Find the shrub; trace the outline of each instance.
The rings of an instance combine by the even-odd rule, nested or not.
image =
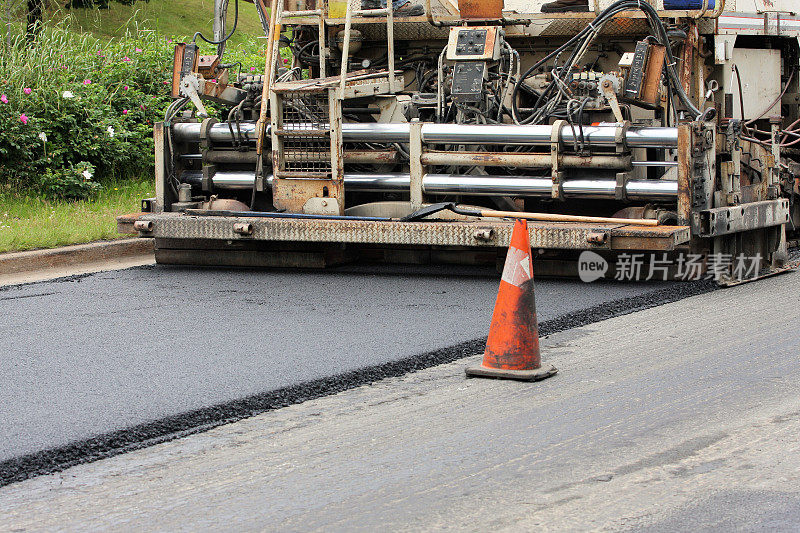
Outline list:
[[[69,200],[77,200],[86,199],[102,187],[93,180],[95,169],[90,163],[83,161],[77,164],[70,164],[68,168],[46,168],[39,181],[38,190],[47,197]]]
[[[65,191],[89,191],[92,187],[77,187],[71,182],[62,188],[52,186],[52,181],[59,176],[67,178],[83,163],[90,165],[102,179],[134,177],[152,172],[152,124],[160,117],[169,100],[166,84],[172,51],[166,40],[148,32],[109,42],[101,42],[87,35],[71,33],[68,23],[43,27],[35,46],[29,46],[21,36],[15,39],[0,65],[0,179],[13,188],[36,189],[62,196]]]
[[[25,41],[22,28],[10,47],[0,58],[0,184],[8,188],[36,190],[52,196],[75,197],[90,193],[97,188],[74,180],[76,169],[89,165],[98,182],[153,175],[152,123],[163,119],[165,109],[172,100],[169,95],[174,39],[134,26],[121,38],[101,40],[74,30],[68,19],[63,22],[45,24],[33,46]],[[242,71],[250,72],[250,68],[263,69],[263,58],[241,50],[230,50],[225,60],[242,62]],[[67,180],[62,187],[53,184],[59,179]]]

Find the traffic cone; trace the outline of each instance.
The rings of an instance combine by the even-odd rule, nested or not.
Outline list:
[[[517,219],[514,227],[495,306],[483,361],[481,366],[466,368],[467,376],[513,379],[531,381],[542,380],[555,374],[558,370],[551,365],[542,365],[540,355],[538,329],[535,307],[531,251],[526,220]]]

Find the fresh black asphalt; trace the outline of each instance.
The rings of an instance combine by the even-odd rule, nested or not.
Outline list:
[[[262,411],[450,360],[482,350],[500,277],[494,271],[451,267],[363,267],[321,272],[196,269],[157,266],[136,268],[5,288],[0,291],[0,484],[104,456]],[[709,284],[583,283],[576,280],[536,280],[537,312],[545,334],[708,290]]]

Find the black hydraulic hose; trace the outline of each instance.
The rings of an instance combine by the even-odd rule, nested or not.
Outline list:
[[[520,85],[536,70],[540,68],[551,59],[581,40],[596,30],[620,12],[629,10],[638,9],[642,10],[648,18],[648,22],[654,32],[656,40],[666,46],[668,82],[673,86],[681,101],[696,118],[703,113],[692,102],[683,89],[675,70],[676,61],[670,47],[666,30],[656,10],[646,2],[642,3],[638,0],[620,0],[607,8],[597,16],[595,20],[564,44],[559,47],[529,68],[516,82],[512,96],[512,106],[515,122],[519,122],[519,109],[517,103]],[[569,71],[581,47],[577,47],[562,68],[566,75]],[[519,123],[526,123],[524,120]]]
[[[216,45],[223,44],[229,40],[231,36],[235,33],[238,25],[239,13],[239,0],[235,0],[235,14],[234,23],[230,33],[226,36],[224,36],[221,40],[217,41],[210,40],[204,36],[203,36],[201,32],[196,32],[193,37],[192,43],[195,43],[198,37],[209,44]]]
[[[649,17],[651,27],[655,30],[660,30],[660,37],[657,37],[660,43],[665,46],[668,60],[667,70],[668,76],[672,83],[680,99],[688,109],[696,118],[703,115],[703,111],[694,105],[689,97],[684,90],[676,71],[676,62],[670,46],[666,29],[657,12],[650,4],[644,3],[639,6]],[[632,0],[626,0],[632,4]]]
[[[743,94],[741,78],[737,64],[733,64],[732,70],[735,72],[737,79],[740,105],[741,118],[743,122],[745,119],[745,112],[743,100]]]
[[[515,116],[518,116],[518,107],[516,103],[518,93],[523,81],[529,77],[534,71],[540,68],[553,58],[569,47],[577,42],[595,28],[594,23],[591,23],[565,43],[551,52],[542,59],[533,65],[517,80],[512,96],[512,106]],[[613,4],[598,16],[594,22],[600,21],[605,22],[603,19],[612,15],[621,10],[615,10],[614,13],[610,13],[618,4]],[[627,0],[623,0],[618,3],[623,3]]]

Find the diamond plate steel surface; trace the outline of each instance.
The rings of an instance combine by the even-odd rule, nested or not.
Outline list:
[[[516,19],[525,20],[526,16],[533,20],[532,26],[512,25],[507,26],[507,35],[512,36],[526,35],[539,36],[573,36],[594,20],[594,16],[578,16],[568,17],[550,16],[545,18],[540,14],[509,13],[505,16],[510,20]],[[446,40],[449,28],[432,26],[427,21],[408,21],[404,22],[395,22],[395,40]],[[630,13],[630,16],[619,16],[605,25],[600,35],[608,36],[643,36],[651,33],[646,19],[640,13]],[[386,26],[372,21],[367,22],[363,20],[353,22],[353,27],[362,32],[365,40],[372,41],[386,40]],[[700,34],[714,34],[715,19],[703,18],[698,21]],[[458,18],[451,15],[436,17],[442,21],[454,22]],[[682,11],[678,12],[664,12],[685,15],[691,12]]]
[[[394,27],[394,36],[395,40],[446,40],[448,36],[449,28],[445,27],[435,27],[426,22],[395,22]],[[386,40],[386,26],[374,23],[366,24],[358,24],[354,23],[352,27],[362,32],[364,39],[370,41]]]
[[[141,216],[153,222],[153,232],[147,236],[158,238],[184,239],[241,240],[297,242],[316,242],[477,247],[507,247],[511,239],[512,221],[488,221],[408,222],[302,219],[275,219],[255,217],[190,216],[166,213]],[[643,232],[641,227],[600,224],[529,222],[531,247],[549,249],[612,249],[615,240],[621,243],[634,239],[642,249],[672,249],[689,238],[684,228],[662,227]],[[242,236],[234,232],[234,223],[249,222],[253,227],[252,235]],[[598,245],[590,245],[590,236],[607,231],[612,238]],[[491,238],[485,239],[486,229],[493,230]]]

